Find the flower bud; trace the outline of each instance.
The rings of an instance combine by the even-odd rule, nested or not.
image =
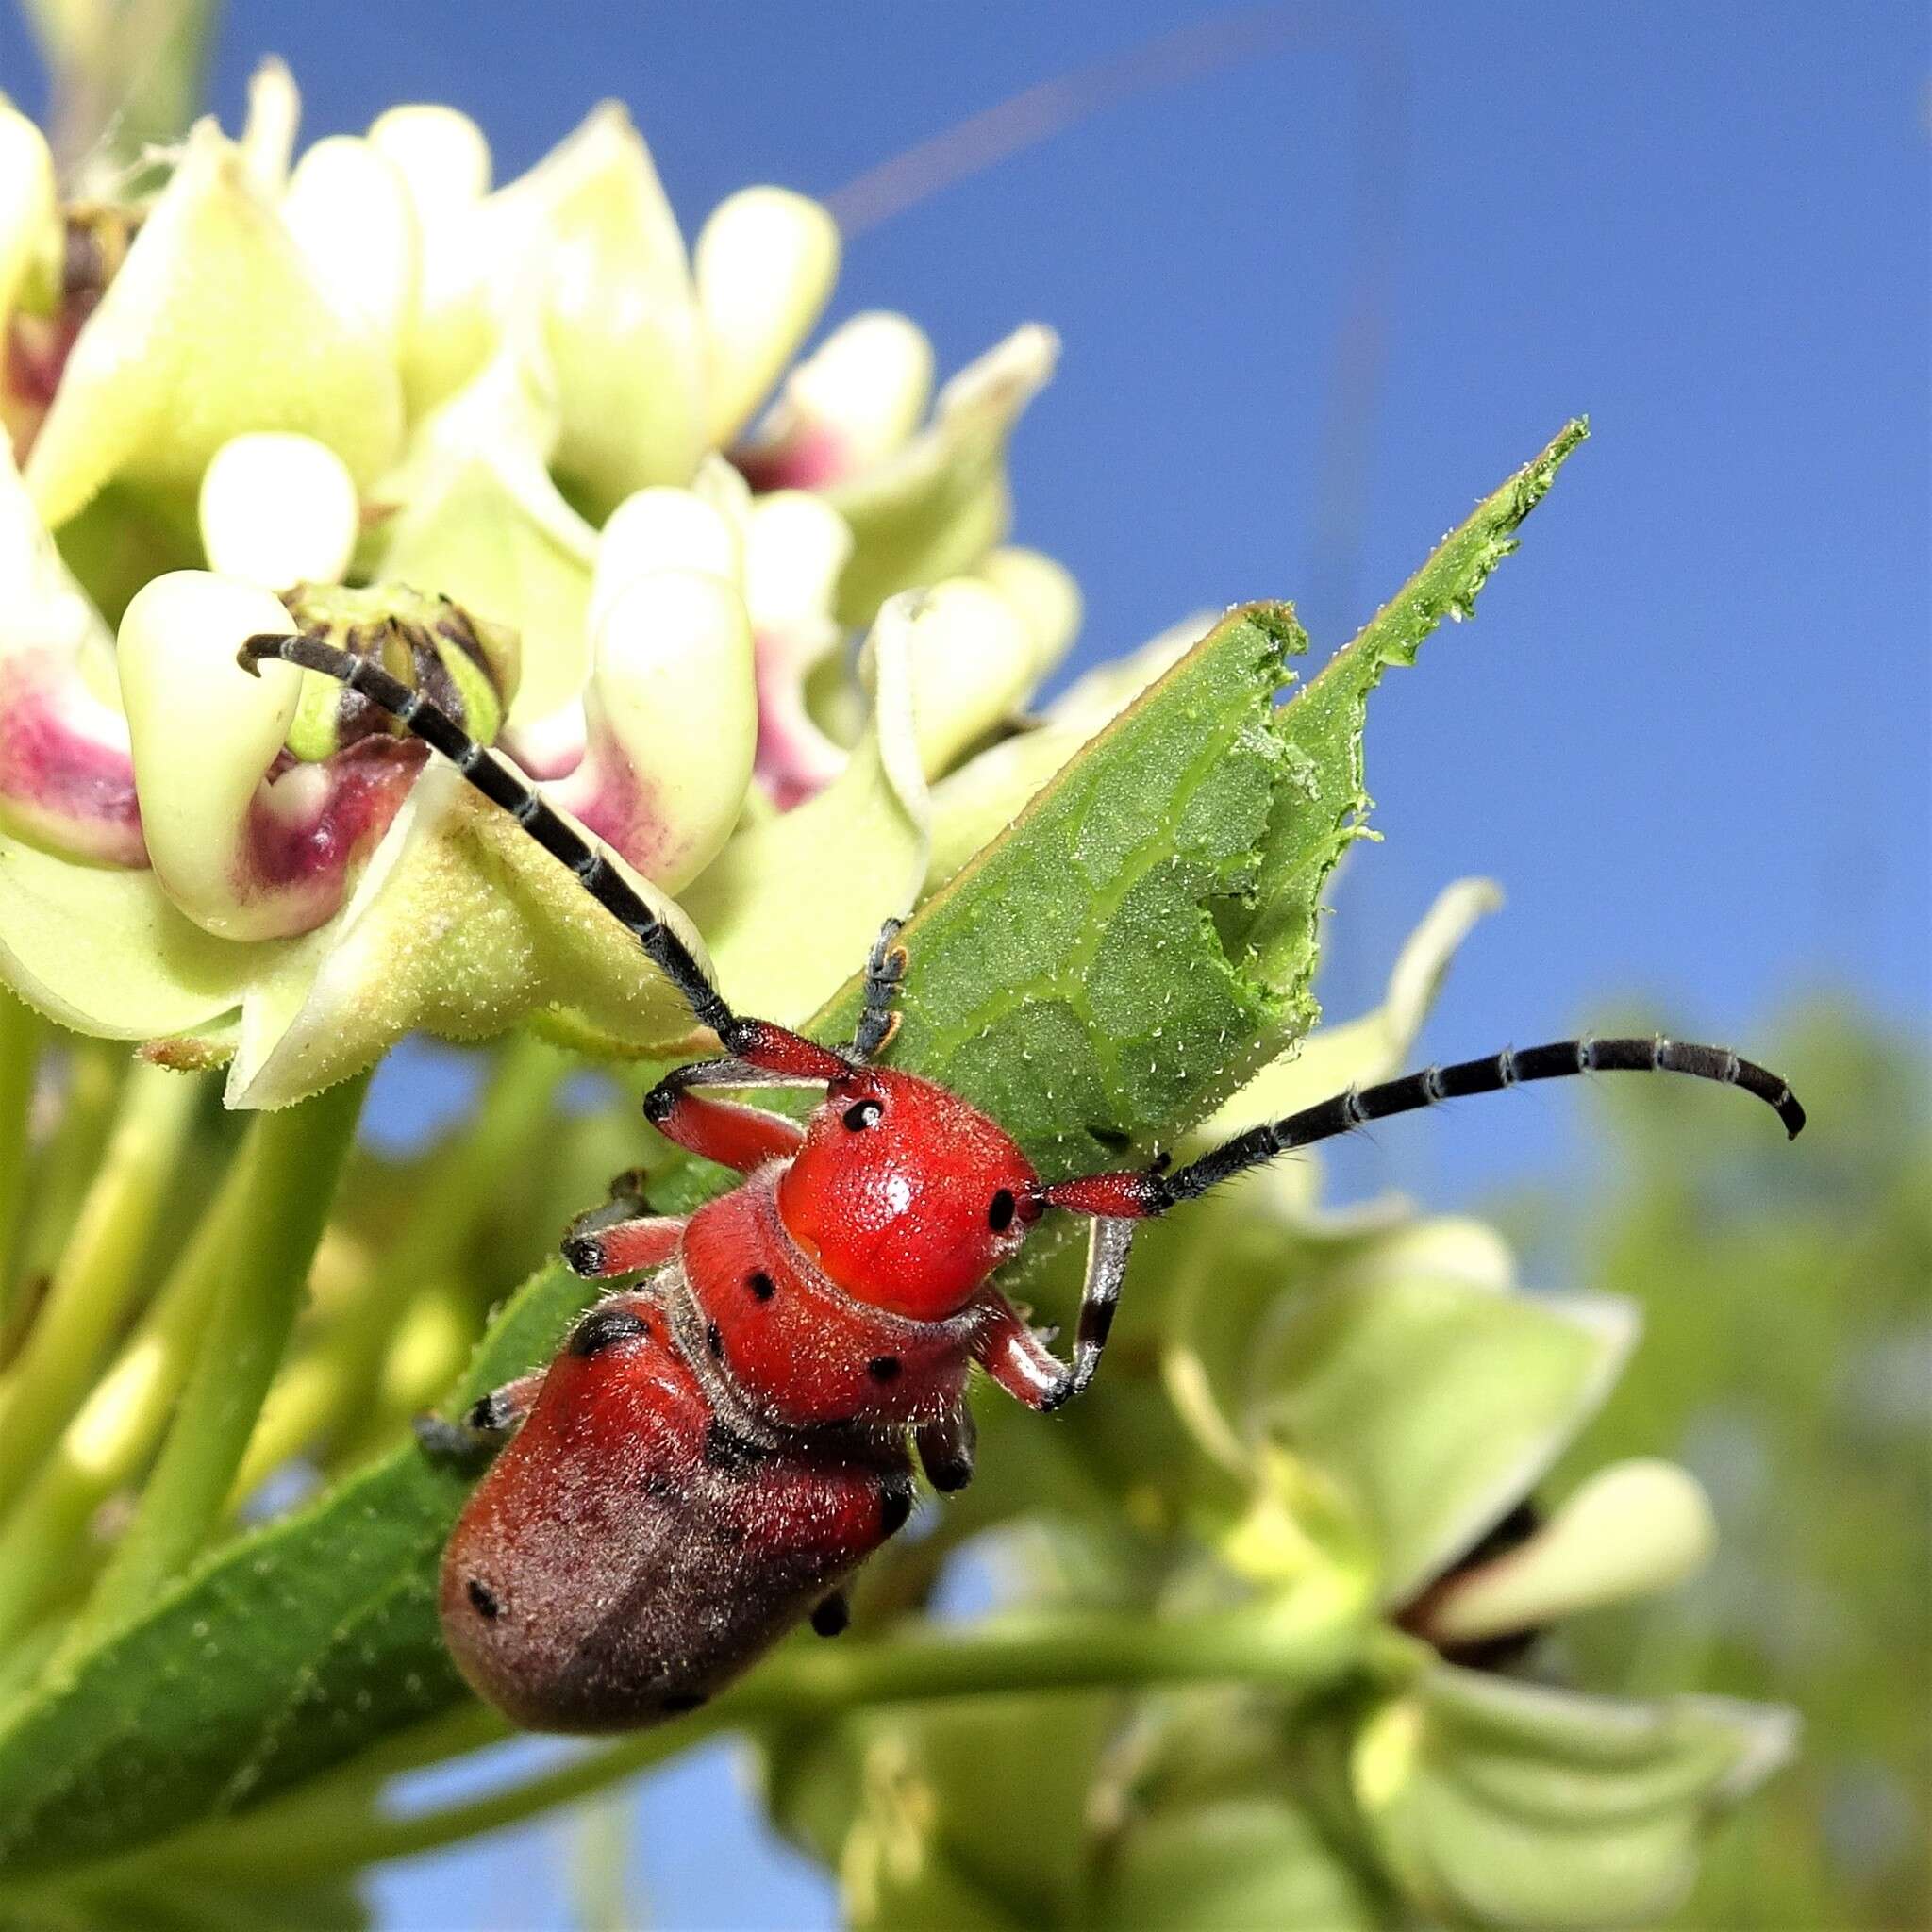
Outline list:
[[[851,537],[843,519],[823,498],[805,491],[780,491],[755,499],[746,517],[744,563],[745,597],[756,639],[759,712],[757,774],[766,796],[782,809],[790,809],[824,788],[844,768],[848,754],[820,727],[808,707],[807,679],[839,646],[843,635],[832,613],[838,577],[851,553]]]
[[[819,318],[837,276],[840,248],[838,232],[828,213],[816,202],[779,188],[760,187],[740,191],[719,206],[699,235],[693,258],[696,296],[706,336],[707,435],[713,446],[727,444],[769,391],[796,348]]]
[[[4,328],[25,283],[33,278],[45,282],[53,278],[59,247],[60,230],[53,168],[48,147],[39,129],[0,98],[0,330]]]
[[[1009,546],[994,550],[980,560],[973,575],[991,585],[1022,621],[1031,645],[1031,683],[1044,678],[1058,664],[1078,633],[1084,606],[1076,581],[1064,567],[1040,551]]]
[[[117,478],[164,495],[192,492],[214,452],[237,434],[261,428],[310,434],[335,451],[360,482],[391,462],[400,445],[403,399],[389,347],[335,290],[320,282],[282,222],[250,186],[239,150],[207,122],[191,134],[180,166],[150,213],[96,309],[81,328],[27,461],[25,479],[47,524],[56,528],[82,508],[103,485]]]
[[[1455,1647],[1535,1628],[1584,1610],[1670,1589],[1704,1567],[1716,1544],[1715,1522],[1705,1491],[1686,1471],[1662,1460],[1636,1458],[1593,1474],[1529,1540],[1485,1562],[1456,1573],[1425,1596],[1424,1612],[1408,1626],[1438,1646]]]
[[[1790,1757],[1795,1729],[1789,1712],[1719,1699],[1686,1697],[1651,1703],[1588,1697],[1439,1664],[1405,1694],[1383,1703],[1357,1734],[1349,1772],[1370,1839],[1413,1907],[1432,1922],[1583,1932],[1659,1922],[1669,1917],[1694,1877],[1699,1835],[1710,1818]]]
[[[909,661],[915,735],[921,764],[928,778],[945,770],[960,753],[1007,717],[1034,680],[1035,647],[1024,625],[1009,604],[991,588],[973,578],[958,577],[936,585],[921,601],[918,623],[912,627]]]
[[[249,78],[244,127],[238,142],[244,175],[258,196],[272,204],[281,197],[287,184],[301,116],[301,96],[291,71],[280,58],[271,56],[259,61]]]
[[[319,923],[308,907],[293,914],[280,894],[266,898],[258,889],[248,846],[251,810],[296,712],[300,674],[291,666],[270,660],[252,677],[236,660],[243,641],[258,633],[291,634],[296,626],[277,599],[260,587],[186,570],[153,579],[132,601],[121,623],[117,657],[147,848],[156,872],[174,902],[207,931],[233,940],[276,936]]]
[[[736,458],[759,491],[824,489],[870,470],[896,452],[911,438],[925,410],[932,390],[934,360],[928,339],[908,317],[892,312],[873,310],[841,325],[787,379],[781,398]]]
[[[415,317],[421,242],[415,208],[397,165],[369,142],[338,136],[319,142],[306,151],[290,180],[280,206],[283,219],[320,283],[335,291],[342,306],[356,314],[395,353],[400,353]]]
[[[613,594],[595,624],[593,672],[585,701],[585,750],[575,772],[544,788],[554,801],[573,812],[655,883],[675,891],[713,858],[737,822],[752,771],[758,724],[751,631],[741,598],[726,579],[698,570],[658,569],[632,578]]]
[[[638,578],[664,569],[694,570],[736,584],[741,573],[742,549],[740,535],[723,513],[691,491],[656,485],[628,496],[612,513],[598,537],[588,619],[594,630],[616,599]]]
[[[890,460],[828,487],[826,493],[851,525],[857,549],[841,585],[841,617],[849,624],[866,623],[885,597],[899,590],[932,583],[972,567],[1005,533],[1009,508],[1004,464],[1008,438],[1025,406],[1050,377],[1058,356],[1058,338],[1042,325],[1023,326],[952,378],[940,392],[930,425]]]
[[[689,483],[703,450],[703,344],[684,244],[644,143],[621,108],[608,104],[525,177],[493,198],[491,237],[508,242],[507,273],[530,276],[528,288],[506,292],[529,297],[556,381],[561,425],[555,464],[604,508],[648,483]]]
[[[310,437],[286,432],[254,432],[232,439],[216,452],[200,483],[199,520],[204,551],[212,571],[278,591],[305,580],[331,583],[345,573],[358,537],[359,508],[355,482],[340,457]]]
[[[418,241],[418,275],[414,307],[403,348],[402,366],[411,416],[421,417],[452,394],[488,361],[497,336],[485,284],[494,263],[484,242],[484,208],[491,173],[490,148],[480,129],[467,115],[439,105],[412,105],[388,110],[370,125],[368,143],[395,168],[413,211]]]

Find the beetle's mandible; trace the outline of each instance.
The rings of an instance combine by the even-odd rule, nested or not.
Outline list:
[[[241,662],[275,657],[342,680],[441,754],[560,863],[625,926],[724,1047],[724,1057],[678,1068],[646,1097],[645,1115],[673,1142],[740,1172],[741,1184],[683,1220],[657,1216],[627,1188],[571,1227],[563,1255],[581,1275],[647,1277],[591,1307],[551,1364],[485,1396],[459,1424],[425,1419],[419,1430],[432,1453],[461,1456],[505,1444],[469,1499],[441,1563],[441,1613],[451,1650],[474,1689],[523,1725],[563,1732],[629,1729],[695,1708],[805,1617],[827,1636],[844,1626],[843,1584],[907,1520],[914,1500],[913,1455],[941,1491],[970,1480],[974,1444],[965,1391],[974,1366],[1025,1406],[1050,1411],[1084,1391],[1101,1361],[1136,1225],[1259,1163],[1383,1117],[1524,1082],[1594,1071],[1665,1071],[1738,1086],[1769,1104],[1794,1136],[1805,1114],[1782,1078],[1725,1049],[1655,1039],[1572,1040],[1436,1068],[1345,1094],[1237,1137],[1177,1173],[1157,1166],[1044,1185],[1019,1145],[986,1115],[937,1083],[875,1064],[891,1035],[905,952],[890,925],[868,960],[862,1012],[854,1041],[835,1049],[735,1011],[593,841],[554,810],[515,769],[377,664],[301,634],[251,638]],[[1070,1362],[1055,1356],[991,1279],[1051,1208],[1091,1218],[1091,1248]],[[804,1124],[702,1091],[765,1086],[821,1089],[824,1097]]]

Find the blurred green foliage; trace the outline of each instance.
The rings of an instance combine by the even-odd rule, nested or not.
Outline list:
[[[1932,1598],[1927,1591],[1932,1501],[1932,1075],[1923,1048],[1836,1000],[1818,1003],[1769,1036],[1764,1052],[1805,1098],[1811,1121],[1796,1151],[1765,1138],[1740,1110],[1693,1106],[1663,1083],[1602,1083],[1623,1166],[1582,1220],[1580,1280],[1639,1303],[1645,1331],[1631,1367],[1560,1473],[1570,1476],[1628,1453],[1672,1456],[1703,1479],[1723,1528],[1711,1569],[1673,1595],[1572,1624],[1565,1635],[1582,1678],[1645,1695],[1675,1684],[1793,1706],[1805,1725],[1796,1759],[1715,1837],[1679,1924],[1702,1928],[1901,1927],[1932,1924]]]

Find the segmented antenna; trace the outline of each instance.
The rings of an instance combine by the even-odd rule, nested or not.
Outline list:
[[[262,659],[277,658],[334,678],[360,694],[449,760],[469,784],[508,813],[541,847],[572,872],[588,894],[622,924],[685,1000],[697,1022],[714,1030],[728,1051],[736,1051],[758,1024],[735,1015],[677,934],[658,916],[602,853],[545,800],[507,760],[471,737],[445,711],[367,658],[341,651],[311,634],[258,634],[246,640],[237,657],[242,668],[257,675]]]
[[[1344,1134],[1372,1121],[1432,1106],[1442,1101],[1498,1091],[1523,1083],[1591,1073],[1625,1072],[1673,1073],[1740,1088],[1774,1108],[1791,1139],[1803,1129],[1807,1116],[1786,1080],[1727,1048],[1671,1041],[1663,1037],[1598,1039],[1586,1036],[1422,1071],[1364,1089],[1352,1089],[1284,1119],[1249,1129],[1177,1173],[1144,1176],[1151,1212],[1195,1197],[1235,1174],[1287,1152]]]

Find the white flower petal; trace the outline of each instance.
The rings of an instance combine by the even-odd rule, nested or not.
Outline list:
[[[698,237],[693,259],[696,297],[707,338],[707,433],[713,445],[729,442],[765,395],[819,316],[837,278],[840,249],[838,231],[825,208],[806,197],[775,187],[754,187],[729,196],[711,215]]]
[[[81,329],[25,467],[26,481],[46,522],[56,529],[85,506],[104,484],[117,477],[158,492],[192,493],[214,451],[237,433],[287,428],[311,434],[336,451],[358,480],[367,480],[394,459],[402,437],[402,391],[388,345],[314,274],[277,215],[251,188],[239,150],[209,122],[192,133],[181,164],[140,231],[100,304]]]
[[[692,491],[666,486],[654,486],[631,494],[613,510],[597,540],[588,622],[594,632],[616,599],[639,578],[662,570],[694,570],[736,584],[741,574],[742,547],[739,531],[725,515]]]
[[[274,202],[286,186],[301,116],[301,95],[290,69],[280,58],[271,56],[258,62],[248,82],[245,122],[238,143],[248,182],[264,201]]]
[[[355,481],[336,453],[312,438],[288,432],[254,432],[231,440],[215,453],[202,479],[198,512],[204,550],[212,571],[278,591],[303,581],[325,583],[339,581],[348,567],[358,535],[359,508]]]
[[[1670,1589],[1702,1569],[1716,1546],[1716,1526],[1709,1502],[1695,1479],[1678,1466],[1657,1459],[1633,1459],[1593,1474],[1525,1542],[1452,1578],[1429,1596],[1422,1633],[1438,1644],[1457,1644],[1539,1627],[1581,1611]]]
[[[927,338],[908,316],[876,310],[858,315],[837,328],[787,379],[782,396],[739,456],[759,489],[820,489],[871,470],[899,450],[917,430],[932,392],[935,358]]]
[[[758,727],[751,627],[738,591],[723,577],[692,570],[659,569],[635,578],[614,594],[596,623],[594,668],[586,701],[586,751],[572,775],[545,786],[547,795],[578,817],[653,882],[675,891],[713,858],[738,822],[751,777]]]
[[[369,142],[340,135],[319,142],[305,152],[280,202],[283,220],[320,282],[335,291],[341,305],[358,315],[395,353],[402,351],[416,311],[421,247],[418,219],[407,186],[396,164]]]
[[[928,806],[913,725],[910,664],[914,630],[924,620],[920,598],[907,595],[882,609],[868,657],[874,675],[874,707],[868,727],[838,779],[805,805],[740,833],[685,895],[685,904],[709,938],[725,992],[737,1007],[791,1024],[801,1024],[844,982],[888,916],[904,916],[920,890],[926,867]]]
[[[320,923],[312,908],[279,893],[257,894],[248,889],[247,822],[268,767],[283,744],[297,704],[300,675],[292,666],[271,660],[253,677],[236,662],[238,650],[251,634],[293,632],[295,626],[279,601],[260,586],[184,570],[150,581],[130,604],[120,627],[117,661],[132,742],[144,836],[156,874],[175,904],[208,932],[232,941],[278,937]]]

